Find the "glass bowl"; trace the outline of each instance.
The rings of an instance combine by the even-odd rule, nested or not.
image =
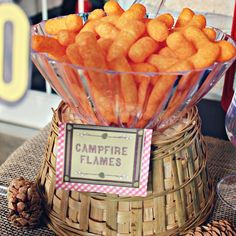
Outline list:
[[[177,120],[190,108],[198,102],[220,79],[236,58],[224,63],[216,63],[209,67],[202,69],[179,72],[146,73],[138,72],[120,72],[108,70],[103,70],[95,68],[88,68],[58,61],[51,58],[45,53],[40,53],[32,51],[31,56],[34,63],[43,76],[62,99],[69,105],[73,112],[83,123],[94,125],[111,126],[135,128],[152,128],[158,130],[164,129]],[[47,35],[44,29],[44,21],[32,27],[32,35]],[[232,38],[218,29],[214,29],[217,33],[217,40],[226,40],[236,45]],[[83,15],[85,21],[88,15]]]

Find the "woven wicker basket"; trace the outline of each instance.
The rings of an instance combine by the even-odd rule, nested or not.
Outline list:
[[[72,119],[71,114],[67,112],[70,116],[61,117],[61,111],[65,108],[62,104],[59,109],[54,114],[45,159],[38,177],[38,185],[43,198],[46,214],[45,220],[50,228],[54,230],[58,235],[84,235],[88,236],[101,235],[113,236],[170,235],[184,234],[185,231],[200,224],[205,221],[211,211],[214,194],[210,183],[207,176],[205,147],[202,136],[200,132],[200,122],[198,113],[196,108],[191,109],[180,122],[169,128],[163,133],[153,133],[151,165],[149,177],[148,196],[143,198],[139,197],[122,197],[111,195],[92,193],[84,193],[64,191],[55,189],[55,172],[57,145],[58,127],[58,119],[67,121]]]

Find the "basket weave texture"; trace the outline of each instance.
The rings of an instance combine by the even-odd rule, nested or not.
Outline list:
[[[97,235],[116,236],[130,236],[171,235],[184,234],[187,230],[204,222],[210,214],[213,204],[214,193],[207,174],[205,145],[200,131],[201,125],[197,109],[193,108],[177,123],[166,130],[162,133],[154,133],[152,143],[151,163],[149,176],[148,191],[147,197],[120,197],[115,195],[92,193],[87,193],[59,190],[55,189],[55,173],[57,146],[58,126],[58,120],[68,121],[68,117],[62,117],[61,112],[65,108],[62,104],[54,114],[52,122],[45,158],[37,179],[41,195],[42,195],[46,214],[45,220],[50,228],[54,230],[57,235],[76,235],[93,236]]]

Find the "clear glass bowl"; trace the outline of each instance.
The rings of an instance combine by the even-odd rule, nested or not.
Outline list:
[[[88,68],[58,61],[52,59],[45,53],[40,53],[32,51],[31,56],[34,63],[43,76],[57,93],[71,108],[76,115],[82,122],[93,125],[146,128],[154,128],[158,130],[163,129],[179,119],[185,112],[199,101],[217,82],[223,75],[233,62],[235,58],[225,63],[217,63],[205,69],[187,71],[172,73],[152,73],[130,72],[120,72],[108,70],[103,70],[95,68]],[[32,27],[32,34],[46,35],[44,28],[44,21]],[[235,45],[235,43],[230,37],[219,30],[215,29],[217,33],[217,40],[226,40]],[[83,14],[85,22],[88,15]]]

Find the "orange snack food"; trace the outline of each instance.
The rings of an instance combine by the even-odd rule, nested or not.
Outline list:
[[[62,30],[66,30],[67,28],[65,21],[65,18],[63,17],[59,18],[56,18],[47,20],[45,23],[45,31],[49,34],[50,34],[54,35],[58,33]]]
[[[184,8],[181,12],[176,22],[175,27],[183,27],[187,25],[191,20],[192,18],[195,14],[192,10],[188,8]]]
[[[201,15],[194,15],[190,21],[187,25],[187,27],[190,26],[194,26],[200,29],[202,29],[206,27],[206,20],[205,16]]]
[[[192,61],[186,60],[182,60],[177,62],[173,65],[171,66],[167,69],[167,72],[179,72],[186,71],[194,69],[194,67],[192,63],[190,62]]]
[[[95,28],[96,26],[100,24],[100,21],[98,20],[91,20],[87,22],[80,31],[80,33],[83,32],[89,32],[96,33]]]
[[[132,74],[125,73],[121,73],[120,76],[120,83],[121,93],[123,97],[125,102],[126,110],[132,114],[133,113],[135,114],[137,102],[138,100],[138,93],[134,77]],[[123,57],[121,56],[110,62],[110,66],[112,70],[124,72],[130,72],[133,70],[132,69],[127,60],[125,57]]]
[[[133,4],[130,8],[121,15],[116,24],[116,27],[121,30],[127,25],[129,24],[130,20],[141,20],[145,17],[146,13],[146,8],[141,4]]]
[[[66,48],[59,43],[56,39],[50,37],[37,35],[33,35],[32,38],[32,49],[36,51],[41,52],[47,53],[52,55],[53,57],[58,58],[65,56],[65,52]]]
[[[166,42],[168,46],[174,53],[179,59],[185,59],[191,56],[196,53],[196,50],[192,44],[188,41],[185,38],[180,32],[175,32],[171,34],[170,34],[167,39]]]
[[[130,48],[128,53],[129,57],[132,61],[136,63],[140,63],[142,62],[153,53],[158,49],[158,43],[150,37],[146,36],[145,36],[136,41]]]
[[[213,43],[209,42],[199,49],[198,48],[198,52],[191,57],[189,59],[190,63],[191,61],[192,63],[196,69],[199,69],[207,67],[212,65],[217,59],[220,54],[220,46],[219,46],[215,43]]]
[[[80,56],[78,44],[74,43],[75,44],[70,44],[66,49],[66,54],[69,59],[71,62],[72,63],[76,65],[83,65],[83,60],[81,56]]]
[[[68,46],[70,44],[74,43],[76,35],[76,33],[66,30],[63,30],[59,32],[57,36],[57,38],[60,44],[64,46]]]
[[[174,23],[174,19],[172,15],[168,13],[164,13],[166,14],[159,15],[156,19],[164,23],[165,23],[165,25],[169,28],[167,29],[171,29],[173,27]]]
[[[96,39],[96,35],[94,33],[90,32],[83,32],[76,36],[76,44],[77,42],[79,48],[79,52],[83,60],[84,66],[92,68],[97,68],[106,70],[107,68],[106,62],[103,53],[102,49],[99,46]],[[96,71],[90,70],[88,70],[89,75],[91,80],[96,88],[100,91],[104,91],[104,95],[108,89],[107,80],[106,76],[104,73],[100,73]]]
[[[99,19],[105,16],[107,14],[101,9],[97,9],[93,10],[90,14],[89,13],[88,20],[92,20]]]
[[[168,36],[169,33],[168,28],[165,23],[162,22],[156,19],[153,19],[147,23],[147,31],[150,36],[155,40],[158,42],[161,42],[165,41]]]
[[[198,28],[194,26],[189,26],[191,27],[187,27],[183,32],[185,38],[193,44],[196,49],[199,49],[203,47],[208,43],[210,42],[208,38],[201,29]]]
[[[150,56],[147,61],[149,63],[156,67],[158,71],[162,72],[165,71],[171,66],[178,62],[178,59],[177,58],[164,56],[158,54],[154,54]]]
[[[206,36],[207,36],[210,41],[215,41],[216,37],[216,33],[214,29],[210,28],[203,28],[202,30]]]
[[[110,47],[108,52],[107,59],[109,61],[111,61],[121,56],[126,56],[130,47],[138,38],[142,36],[145,31],[145,24],[139,21],[135,20],[131,21],[130,21],[128,25],[122,30],[120,32],[117,37],[114,41]]]
[[[124,11],[117,1],[109,1],[105,3],[104,8],[105,13],[109,16],[112,15],[121,15]]]
[[[106,22],[103,22],[99,24],[95,27],[96,34],[97,33],[100,37],[105,38],[109,38],[113,40],[116,39],[119,33],[119,30],[114,26],[110,23]]]
[[[106,56],[110,47],[113,42],[113,40],[108,38],[101,38],[97,40],[98,44],[103,51],[104,52],[104,56]]]
[[[217,59],[218,62],[224,62],[229,60],[233,58],[236,54],[236,48],[229,42],[224,40],[220,40],[222,41],[217,42],[217,44],[220,48],[220,53],[218,58]]]
[[[158,53],[158,54],[163,56],[177,58],[177,57],[173,51],[168,47],[165,47],[161,48],[159,52]]]
[[[106,22],[110,23],[115,26],[119,18],[119,16],[117,15],[108,15],[110,16],[106,16],[99,19],[101,22]]]
[[[81,17],[75,14],[71,14],[67,16],[66,15],[65,20],[66,28],[71,31],[77,32],[80,31],[83,26],[83,21]]]

